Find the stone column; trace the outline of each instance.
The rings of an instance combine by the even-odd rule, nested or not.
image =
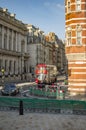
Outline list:
[[[2,26],[2,48],[4,48],[4,26]]]

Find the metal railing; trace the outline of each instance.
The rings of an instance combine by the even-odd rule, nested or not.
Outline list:
[[[9,97],[0,97],[0,110],[10,110],[11,112],[11,110],[15,111],[13,110],[19,111],[19,104],[21,100],[23,103],[23,108],[24,112],[39,112],[54,113],[59,113],[74,114],[79,114],[86,115],[86,101],[81,101],[67,100],[63,100],[47,99],[35,99],[25,98]]]

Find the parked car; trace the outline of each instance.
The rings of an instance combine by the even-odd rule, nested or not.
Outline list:
[[[11,95],[11,96],[15,95],[19,93],[19,88],[17,88],[15,84],[5,84],[5,85],[1,91],[1,94],[6,96],[7,95]]]

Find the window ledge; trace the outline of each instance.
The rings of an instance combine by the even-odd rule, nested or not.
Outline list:
[[[81,13],[81,10],[76,10],[76,13]]]

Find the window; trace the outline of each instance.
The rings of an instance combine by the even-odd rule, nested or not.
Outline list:
[[[14,30],[13,42],[13,50],[16,51],[16,32]]]
[[[77,45],[81,45],[81,31],[77,31]]]
[[[0,25],[0,33],[2,33],[2,25]]]
[[[70,0],[68,2],[68,7],[67,11],[69,14],[70,10]]]
[[[4,38],[4,49],[7,49],[7,35],[5,33]]]
[[[16,38],[14,36],[13,41],[13,50],[16,51]]]
[[[76,0],[76,11],[80,11],[81,9],[81,0]]]
[[[71,45],[71,32],[68,32],[67,35],[67,45]]]
[[[9,50],[12,50],[12,30],[10,28],[9,33],[9,48],[8,46]]]
[[[9,71],[12,72],[12,61],[10,59],[9,64]]]
[[[1,72],[2,64],[2,59],[0,59],[0,70]]]
[[[78,24],[76,28],[76,33],[77,45],[81,45],[82,43],[81,39],[82,35],[81,36],[82,30],[81,25]]]
[[[21,42],[21,53],[24,53],[25,51],[25,41],[23,39]]]
[[[16,61],[14,61],[14,74],[16,71]]]
[[[13,37],[9,36],[9,50],[12,50],[12,38]]]
[[[8,61],[6,59],[5,62],[5,71],[9,70],[8,69],[7,66]]]

